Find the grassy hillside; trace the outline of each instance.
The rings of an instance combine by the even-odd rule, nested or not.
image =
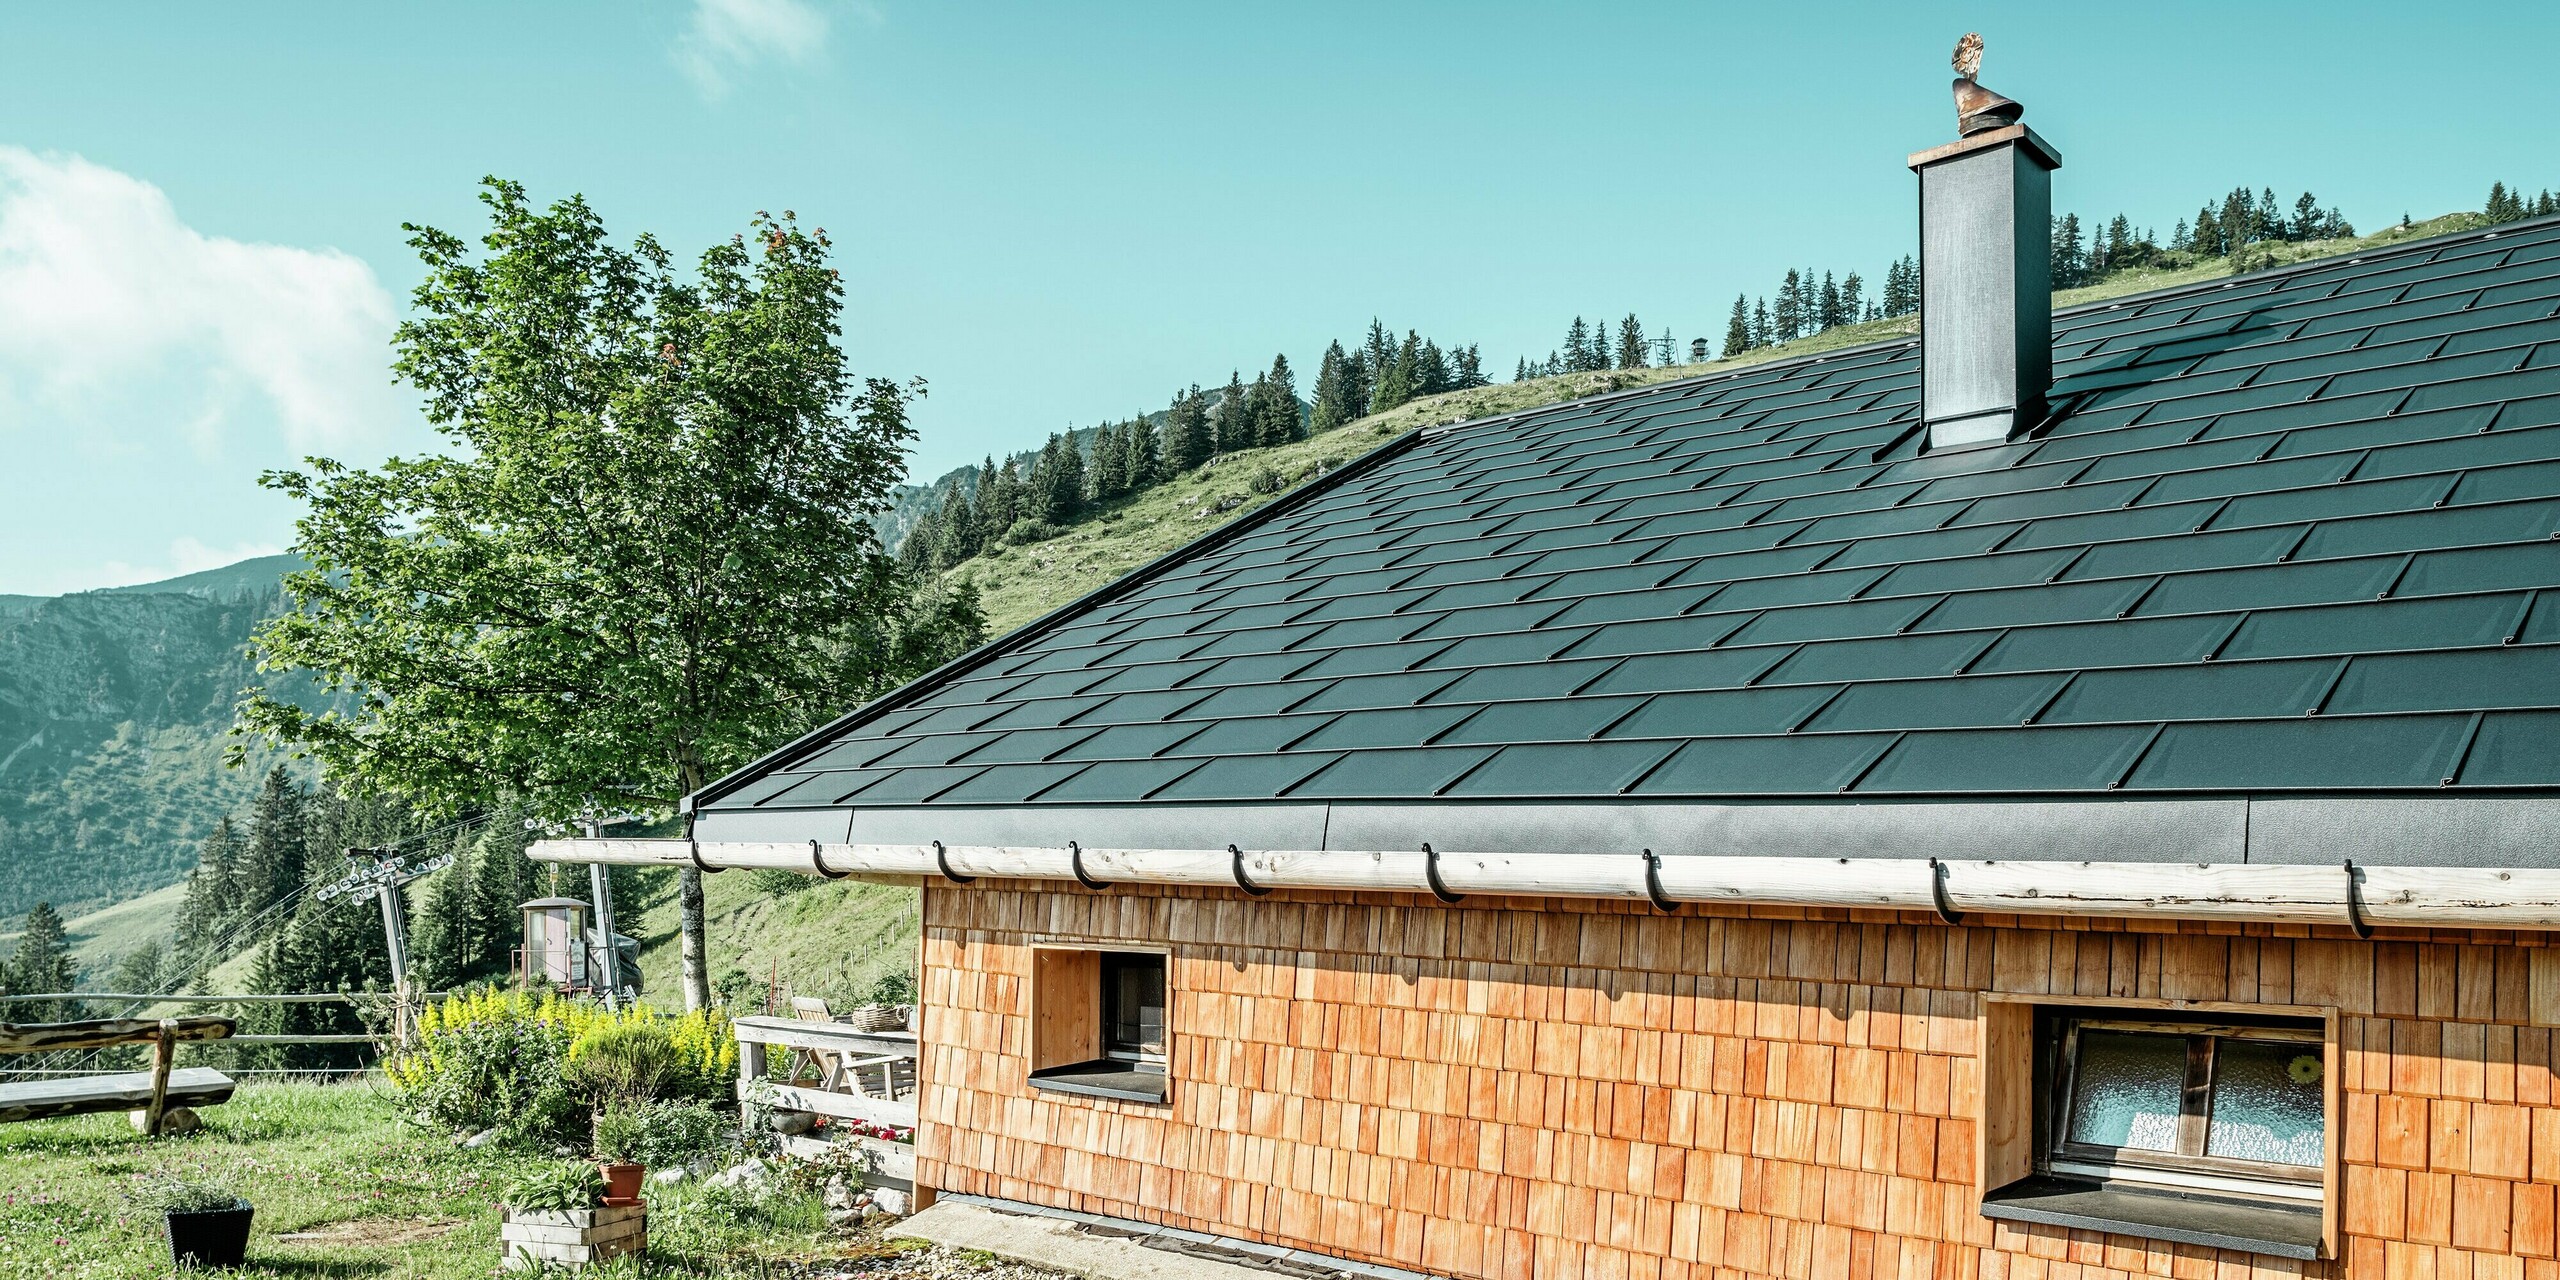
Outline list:
[[[761,1011],[770,983],[778,977],[784,995],[819,996],[845,1010],[883,972],[912,966],[920,933],[916,890],[843,881],[804,883],[776,880],[769,888],[749,872],[731,871],[706,877],[706,930],[713,984],[735,1011]],[[619,931],[641,940],[646,1000],[665,1009],[681,1009],[674,871],[652,873],[647,898],[636,913],[629,904],[616,903]]]
[[[1266,503],[1283,491],[1412,428],[1457,422],[1917,333],[1916,316],[1833,328],[1786,344],[1702,364],[1567,375],[1506,383],[1424,398],[1295,444],[1231,454],[1130,499],[1102,508],[1048,541],[995,549],[951,569],[951,576],[973,578],[983,594],[991,635],[1010,631]],[[2486,224],[2482,216],[2462,212],[2360,238],[2253,246],[2251,253],[2271,252],[2276,264],[2350,253]],[[2095,285],[2055,294],[2059,308],[2228,276],[2230,261],[2213,259],[2181,270],[2124,270]]]

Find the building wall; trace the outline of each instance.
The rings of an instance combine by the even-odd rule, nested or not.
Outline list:
[[[1922,914],[1686,908],[1675,918],[1619,903],[1338,895],[980,883],[925,892],[923,1184],[1278,1243],[1435,1273],[1544,1280],[1805,1277],[2069,1278],[2330,1276],[2560,1279],[2554,1236],[2560,1112],[2552,1090],[2552,1027],[2560,1024],[2560,954],[2531,934],[2412,932],[2368,943],[2328,928],[1986,918],[1949,928]],[[2272,1002],[2339,1008],[2345,1256],[2311,1264],[1981,1219],[1973,1204],[1983,992]],[[1045,1093],[1026,1086],[1031,943],[1119,941],[1171,944],[1172,1101],[1159,1107]]]

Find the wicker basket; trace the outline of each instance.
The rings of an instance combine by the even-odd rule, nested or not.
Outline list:
[[[883,1032],[903,1029],[906,1021],[905,1007],[896,1005],[882,1004],[866,1004],[856,1008],[850,1016],[850,1023],[857,1030],[867,1032]]]

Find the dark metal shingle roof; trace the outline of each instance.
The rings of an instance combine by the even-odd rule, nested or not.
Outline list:
[[[1286,799],[1858,797],[2560,788],[2560,591],[2560,443],[2560,224],[2529,224],[2077,310],[2056,317],[2056,422],[2040,437],[1964,453],[1920,453],[1914,343],[1874,346],[1443,429],[974,663],[966,663],[714,788],[707,808],[1265,801]]]

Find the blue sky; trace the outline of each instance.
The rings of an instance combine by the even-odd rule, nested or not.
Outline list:
[[[435,444],[387,373],[387,340],[416,275],[400,222],[473,232],[480,175],[516,177],[541,198],[583,191],[619,233],[649,230],[688,252],[738,229],[756,209],[791,209],[834,234],[848,281],[847,344],[860,373],[929,379],[914,469],[925,477],[1066,427],[1162,405],[1171,389],[1286,354],[1300,367],[1371,318],[1482,348],[1492,369],[1552,348],[1570,316],[1634,313],[1682,338],[1718,331],[1731,297],[1800,264],[1877,272],[1913,242],[1912,186],[1901,156],[1952,137],[1945,56],[1964,29],[1986,35],[1985,83],[2029,104],[2028,120],[2064,153],[2056,206],[2167,225],[2235,182],[2317,192],[2362,226],[2478,205],[2492,178],[2560,187],[2548,140],[2560,86],[2547,70],[2556,12],[2539,6],[1890,4],[1777,6],[924,4],[909,0],[663,0],[657,3],[444,3],[432,6],[12,5],[0,27],[0,443],[10,500],[0,504],[0,592],[47,593],[186,572],[288,544],[294,511],[252,479],[313,451],[366,463]]]

